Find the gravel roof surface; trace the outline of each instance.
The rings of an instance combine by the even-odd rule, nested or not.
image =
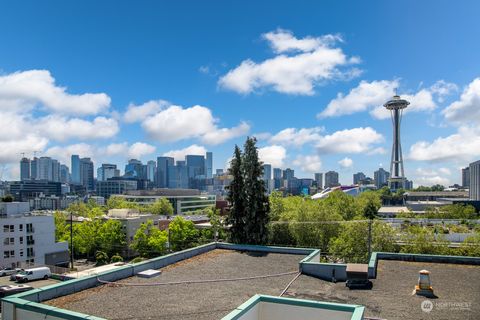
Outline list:
[[[447,264],[379,260],[378,264],[377,279],[372,279],[373,285],[373,290],[349,290],[343,281],[335,284],[307,276],[301,275],[289,289],[285,296],[315,300],[364,305],[366,307],[365,316],[391,320],[403,319],[428,320],[453,320],[457,319],[468,320],[480,320],[480,266]],[[433,310],[428,313],[421,310],[421,303],[428,298],[412,294],[418,279],[418,272],[423,269],[431,271],[430,278],[437,299],[428,299],[434,303]]]
[[[44,303],[71,310],[110,319],[190,319],[201,320],[206,319],[219,320],[251,297],[256,294],[279,295],[286,286],[296,275],[292,274],[279,277],[231,282],[141,287],[113,287],[105,285],[48,301]],[[136,277],[131,277],[117,282],[122,283],[146,283],[245,277],[280,273],[294,271],[298,271],[298,263],[305,256],[288,254],[274,254],[244,253],[236,251],[216,249],[207,253],[185,260],[161,269],[163,273],[158,277],[148,279]]]

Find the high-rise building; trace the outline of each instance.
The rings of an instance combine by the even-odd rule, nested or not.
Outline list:
[[[80,161],[80,184],[85,187],[87,191],[93,191],[94,189],[94,165],[90,158],[81,158]]]
[[[393,125],[393,142],[391,159],[389,184],[389,188],[392,190],[397,190],[405,187],[405,179],[401,144],[400,133],[400,128],[403,110],[409,105],[408,101],[400,98],[400,96],[396,95],[389,101],[384,104],[385,108],[390,111]]]
[[[286,180],[290,180],[294,178],[295,177],[294,172],[294,170],[289,168],[288,168],[284,170],[283,171],[283,179]]]
[[[147,168],[146,166],[142,164],[142,162],[136,159],[130,159],[125,167],[125,171],[124,176],[127,177],[134,178],[142,180],[147,180]]]
[[[162,157],[157,157],[157,187],[162,188],[167,188],[168,186],[168,167],[170,166],[174,166],[174,159],[173,157],[169,157],[161,156]]]
[[[146,163],[147,176],[147,180],[151,181],[149,182],[153,182],[155,181],[156,169],[156,162],[152,160],[151,160]]]
[[[314,175],[314,179],[316,183],[317,187],[317,189],[323,189],[323,173],[315,173]]]
[[[470,172],[469,167],[466,167],[462,169],[462,187],[467,188],[471,187],[470,186]]]
[[[189,188],[189,181],[188,168],[185,161],[177,161],[177,164],[174,166],[169,166],[168,169],[168,188],[181,189],[185,189]]]
[[[81,184],[80,177],[80,160],[79,155],[72,155],[71,158],[71,179],[73,184]]]
[[[32,180],[38,180],[39,168],[39,161],[37,157],[34,157],[32,161],[31,162],[31,166],[30,175]]]
[[[269,164],[263,164],[263,177],[265,188],[266,189],[268,194],[269,194],[273,191],[274,187],[274,181],[272,178],[272,166]]]
[[[120,176],[120,171],[115,164],[102,164],[97,170],[97,181],[106,181],[111,178]]]
[[[470,177],[469,196],[471,200],[474,200],[479,201],[480,199],[480,160],[477,161],[472,163],[470,163],[469,168]]]
[[[213,153],[211,152],[206,152],[206,163],[205,161],[206,169],[206,177],[207,179],[211,179],[213,176]]]
[[[283,185],[282,173],[282,169],[278,168],[273,168],[273,174],[274,184],[274,188],[277,189],[281,188]]]
[[[338,172],[333,171],[329,171],[325,173],[325,188],[339,186],[339,176]]]
[[[379,168],[378,170],[374,172],[374,183],[377,188],[380,189],[383,187],[388,185],[389,177],[390,177],[390,173],[382,168]]]
[[[58,182],[60,181],[60,165],[58,161],[49,157],[41,157],[36,160],[36,179],[41,180],[51,181]]]
[[[63,183],[68,183],[70,182],[71,178],[68,166],[61,164],[60,167],[60,182]]]
[[[216,169],[216,176],[219,176],[224,174],[224,170],[222,169]]]
[[[20,162],[20,179],[21,181],[30,180],[31,178],[31,163],[30,159],[23,157]]]
[[[360,183],[360,181],[365,180],[366,176],[363,172],[359,172],[355,174],[353,174],[353,184],[356,185]]]

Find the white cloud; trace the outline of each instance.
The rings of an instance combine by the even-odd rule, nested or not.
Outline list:
[[[194,144],[183,149],[177,150],[172,150],[163,154],[165,156],[172,157],[176,160],[174,161],[180,160],[184,160],[186,155],[205,155],[207,151],[205,147]]]
[[[224,142],[233,138],[246,135],[250,129],[250,125],[245,122],[241,122],[238,126],[230,128],[223,128],[217,129],[213,131],[205,133],[201,138],[202,141],[207,144],[214,145],[220,144]]]
[[[422,89],[413,95],[407,94],[401,95],[401,98],[406,100],[410,102],[409,106],[403,111],[404,113],[411,112],[415,112],[430,111],[436,109],[436,104],[433,98],[432,92],[427,89]],[[378,106],[369,113],[376,119],[386,119],[391,118],[390,111],[386,109],[382,106]]]
[[[319,156],[317,155],[298,155],[294,161],[293,162],[294,165],[300,168],[303,172],[310,173],[315,173],[320,172],[320,171],[322,167],[322,162]]]
[[[45,149],[48,143],[48,139],[32,134],[25,134],[23,137],[14,139],[4,140],[0,140],[0,163],[4,164],[13,162],[17,163],[21,157],[20,153],[26,153],[26,155],[32,154],[35,151],[41,151]]]
[[[119,127],[117,121],[113,119],[104,117],[97,117],[92,121],[90,121],[78,118],[72,118],[70,119],[60,116],[51,115],[43,118],[37,119],[38,123],[32,124],[34,126],[44,135],[53,140],[60,141],[64,141],[75,138],[83,140],[96,139],[101,139],[110,138],[116,135],[119,131]]]
[[[440,103],[444,102],[445,97],[453,93],[458,91],[458,87],[457,85],[453,83],[449,83],[443,80],[440,80],[430,87],[430,91],[435,94],[437,95],[437,99]]]
[[[415,170],[415,174],[414,179],[416,185],[431,186],[431,185],[440,184],[445,186],[449,186],[451,184],[448,176],[451,174],[450,169],[444,167],[436,169],[428,168],[427,169],[419,167]]]
[[[85,143],[80,143],[64,146],[55,146],[51,147],[45,151],[44,155],[52,157],[59,160],[61,163],[68,164],[70,163],[72,154],[77,154],[81,157],[90,157],[95,163],[95,158],[97,155],[97,151],[95,147],[89,144]]]
[[[386,80],[376,81],[369,82],[365,81],[361,81],[359,85],[351,90],[346,96],[341,93],[338,93],[337,97],[328,104],[324,111],[323,111],[316,116],[320,118],[339,116],[351,114],[363,111],[373,107],[381,106],[395,94],[395,88],[397,88],[399,84],[397,80],[390,81]]]
[[[282,146],[276,145],[273,145],[264,147],[258,149],[259,158],[263,163],[272,165],[272,167],[283,167],[285,158],[286,158],[286,149]]]
[[[347,168],[351,168],[353,165],[353,160],[347,157],[345,157],[345,158],[339,161],[338,162],[342,168],[346,169]]]
[[[431,161],[435,162],[450,161],[468,161],[480,156],[480,129],[477,127],[463,126],[458,128],[458,132],[446,137],[440,137],[431,142],[424,141],[420,141],[412,145],[408,155],[408,159],[420,161]]]
[[[128,153],[128,144],[125,142],[121,143],[112,143],[108,145],[103,149],[102,153],[106,155],[106,156],[125,155],[129,154]]]
[[[347,77],[357,76],[360,72],[355,69],[343,71],[339,68],[349,65],[359,63],[359,59],[355,57],[351,58],[347,57],[340,48],[333,46],[341,39],[336,35],[328,35],[317,38],[308,37],[301,39],[295,38],[291,32],[280,29],[263,35],[278,56],[257,63],[249,59],[245,60],[237,67],[231,70],[219,80],[219,86],[243,94],[247,94],[262,88],[270,88],[275,91],[288,94],[310,95],[314,94],[314,87],[326,81]],[[295,51],[291,56],[284,53]]]
[[[146,155],[148,155],[154,153],[156,149],[156,147],[148,144],[140,142],[136,142],[129,147],[128,152],[128,156],[131,158],[139,159]]]
[[[125,122],[129,123],[138,122],[142,121],[149,116],[153,115],[159,112],[163,109],[169,106],[168,102],[164,100],[151,100],[141,105],[129,104],[125,113],[123,117]]]
[[[66,88],[57,86],[54,79],[48,70],[30,70],[28,71],[22,71],[0,76],[0,106],[8,110],[15,110],[19,112],[25,112],[37,106],[56,113],[82,115],[91,115],[104,112],[109,108],[111,100],[109,96],[104,93],[98,93],[70,94],[66,92]]]
[[[262,35],[262,38],[268,41],[272,49],[276,53],[281,53],[293,51],[310,52],[315,50],[319,47],[324,46],[329,46],[334,44],[337,42],[341,42],[343,41],[340,36],[336,35],[327,35],[320,37],[316,37],[316,38],[308,36],[302,39],[297,39],[291,31],[281,29],[277,29],[276,31],[267,33]]]
[[[459,100],[454,102],[447,107],[442,112],[446,120],[456,124],[465,124],[470,123],[478,125],[480,122],[480,78],[476,78],[465,88],[461,95]]]
[[[384,140],[383,136],[370,127],[365,128],[361,127],[360,128],[356,128],[337,131],[330,135],[322,136],[316,145],[317,150],[320,154],[325,153],[366,153],[372,151],[373,149],[372,145],[383,142]]]
[[[379,148],[376,148],[366,153],[369,155],[374,155],[381,154],[379,155],[387,154],[387,150],[386,149],[382,147],[377,147]]]
[[[303,128],[299,129],[293,128],[287,128],[279,132],[270,138],[270,142],[273,144],[289,145],[293,145],[298,147],[304,145],[304,144],[318,141],[321,138],[320,133],[324,131],[324,127],[314,127],[312,128]]]
[[[142,126],[149,135],[160,142],[172,142],[192,138],[200,138],[204,143],[211,144],[218,144],[230,139],[247,134],[250,128],[248,124],[244,122],[240,123],[237,127],[229,128],[218,128],[217,124],[218,120],[214,118],[209,108],[197,105],[189,108],[183,108],[179,106],[171,106],[142,121]]]
[[[318,118],[332,117],[351,114],[370,110],[371,115],[377,119],[386,119],[390,117],[390,112],[383,107],[383,104],[389,100],[395,95],[395,91],[399,86],[399,80],[382,80],[373,82],[361,81],[359,85],[351,90],[348,94],[338,93],[336,98],[331,101],[324,110],[317,115]],[[455,85],[441,80],[430,87],[421,89],[413,94],[401,94],[402,98],[407,100],[411,103],[404,112],[418,112],[434,110],[437,106],[435,102],[434,97],[436,96],[438,101],[442,101],[445,96],[453,92]]]

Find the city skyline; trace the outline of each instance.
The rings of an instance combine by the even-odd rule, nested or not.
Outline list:
[[[370,176],[380,167],[388,169],[392,139],[390,122],[379,108],[396,93],[412,102],[404,116],[402,139],[406,177],[417,185],[461,183],[461,169],[480,156],[480,135],[475,125],[479,120],[480,81],[474,53],[479,49],[471,23],[479,4],[473,3],[461,8],[435,2],[391,4],[376,4],[375,9],[351,3],[358,11],[340,4],[312,4],[295,7],[295,16],[285,15],[292,10],[292,5],[275,3],[276,16],[269,13],[273,3],[256,4],[256,11],[237,5],[191,4],[199,10],[180,11],[177,4],[149,4],[150,10],[118,5],[116,18],[100,14],[110,6],[86,1],[73,16],[65,4],[41,6],[33,2],[28,6],[2,5],[0,27],[6,32],[1,45],[10,50],[0,50],[0,124],[9,135],[0,139],[2,180],[20,179],[18,163],[22,156],[50,156],[67,165],[70,154],[91,157],[96,169],[103,163],[111,163],[122,169],[127,160],[133,158],[146,162],[160,156],[180,157],[185,154],[214,153],[212,170],[226,167],[235,144],[242,145],[247,135],[257,136],[262,160],[276,168],[293,168],[298,177],[312,177],[317,172],[338,171],[341,183],[350,183],[353,173],[361,171]],[[387,22],[383,12],[402,12],[406,25]],[[175,20],[184,21],[172,38],[168,28]],[[77,27],[86,15],[97,29],[87,25],[81,31]],[[456,43],[448,52],[442,48],[442,41]],[[243,20],[248,17],[258,22],[246,25]],[[122,25],[126,17],[132,22],[127,29]],[[454,19],[460,10],[463,20]],[[20,28],[27,21],[32,28]],[[377,43],[374,50],[369,45],[373,40]],[[63,28],[55,27],[59,18]],[[458,40],[458,32],[466,35]],[[222,17],[214,13],[222,10]],[[236,30],[242,26],[241,36]]]

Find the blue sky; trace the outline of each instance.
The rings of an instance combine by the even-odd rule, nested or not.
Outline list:
[[[242,144],[248,134],[257,136],[262,158],[274,165],[295,168],[298,177],[313,177],[313,172],[339,171],[341,183],[351,183],[353,172],[362,171],[370,176],[381,165],[388,169],[391,144],[391,122],[378,107],[395,92],[412,101],[402,123],[402,142],[407,176],[418,185],[460,183],[460,167],[480,157],[480,93],[478,1],[426,1],[321,1],[177,1],[168,3],[156,1],[6,1],[0,3],[0,124],[4,130],[0,143],[3,178],[17,178],[20,153],[50,155],[66,162],[72,152],[93,157],[95,163],[114,162],[122,166],[130,156],[147,161],[165,153],[179,157],[187,151],[198,153],[214,151],[214,168],[224,168],[236,144]]]

